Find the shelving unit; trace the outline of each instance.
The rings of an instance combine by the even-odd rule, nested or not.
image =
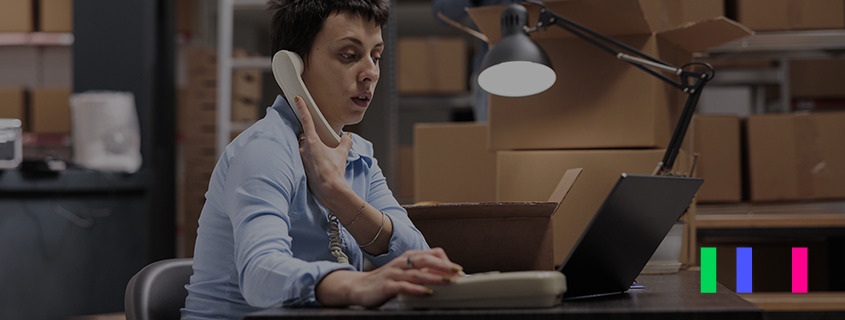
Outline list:
[[[769,60],[778,62],[776,68],[758,69],[717,70],[717,75],[709,84],[714,85],[764,85],[775,84],[779,85],[780,102],[776,112],[787,112],[791,110],[792,92],[790,86],[790,61],[800,59],[831,59],[845,57],[845,30],[811,30],[807,31],[792,31],[762,32],[709,49],[699,54],[698,58],[712,62]],[[762,101],[765,96],[765,92],[758,92],[755,112],[762,113],[767,111]]]
[[[20,33],[0,32],[0,46],[15,46],[19,45],[38,46],[46,46],[50,45],[61,46],[69,46],[73,45],[74,37],[72,33],[48,33],[42,32]]]
[[[750,203],[730,204],[698,204],[697,209],[696,222],[698,229],[747,229],[770,228],[845,228],[845,202],[826,202],[789,203],[779,204],[754,204]]]

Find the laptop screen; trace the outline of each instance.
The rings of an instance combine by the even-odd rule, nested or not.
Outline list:
[[[627,290],[642,270],[671,228],[687,209],[703,180],[698,178],[663,176],[636,175],[623,173],[596,213],[571,252],[558,269],[567,277],[567,297],[623,292]]]

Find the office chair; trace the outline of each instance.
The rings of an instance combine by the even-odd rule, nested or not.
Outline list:
[[[192,258],[177,258],[154,262],[146,266],[133,276],[128,283],[124,297],[125,311],[127,320],[143,320],[180,319],[180,309],[184,306],[187,293],[185,286],[189,283],[192,272]]]

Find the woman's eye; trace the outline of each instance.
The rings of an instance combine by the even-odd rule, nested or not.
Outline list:
[[[377,64],[382,60],[382,57],[372,57],[373,62]]]
[[[356,57],[357,56],[353,53],[341,53],[340,56],[347,60],[354,60]]]

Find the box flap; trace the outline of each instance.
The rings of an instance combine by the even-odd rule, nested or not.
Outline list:
[[[564,1],[547,1],[543,2],[551,11],[602,34],[611,36],[616,35],[650,34],[651,30],[637,1],[623,0],[568,0]],[[496,43],[500,38],[501,33],[500,20],[501,13],[507,5],[489,6],[466,9],[480,31],[489,37],[490,43]],[[542,31],[535,32],[530,35],[534,39],[571,38],[576,36],[561,28],[552,26]],[[528,3],[524,3],[529,15],[529,26],[535,26],[539,13],[539,6]]]
[[[689,52],[699,52],[709,48],[752,35],[753,31],[739,23],[730,19],[723,17],[717,17],[712,19],[689,23],[670,30],[658,33],[658,36],[678,45],[682,48]]]
[[[575,181],[583,170],[583,168],[575,168],[566,170],[561,180],[549,198],[549,202],[554,202],[558,203],[554,211],[555,213],[559,209],[560,205],[563,201],[568,193],[571,189],[575,182]]]
[[[448,220],[467,219],[491,219],[514,218],[529,218],[533,217],[542,218],[549,218],[553,213],[558,203],[554,202],[492,202],[490,203],[456,203],[425,205],[417,205],[403,206],[407,211],[410,218],[413,222],[420,219],[427,220],[433,220],[444,219]]]
[[[705,20],[724,15],[725,9],[724,0],[639,0],[641,6],[652,31],[658,32],[673,29],[688,22]]]

